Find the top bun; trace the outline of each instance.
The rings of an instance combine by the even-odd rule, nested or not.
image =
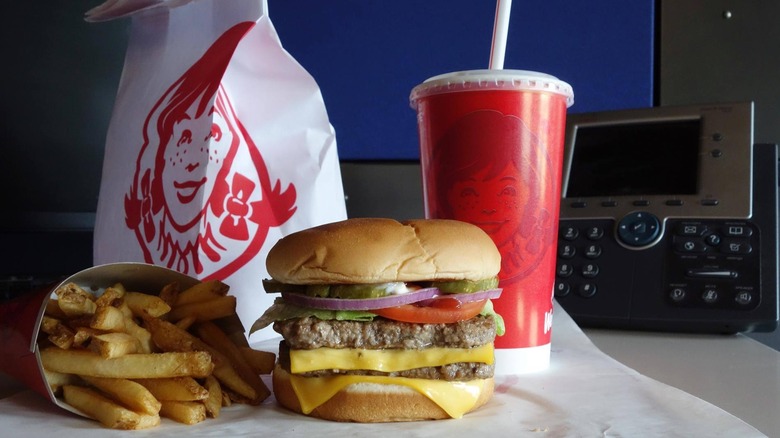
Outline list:
[[[364,284],[400,281],[407,282],[429,280],[479,280],[496,276],[500,268],[500,254],[490,237],[480,227],[460,221],[439,219],[399,221],[391,219],[369,218],[355,218],[311,228],[288,235],[277,242],[267,255],[267,270],[274,280],[290,284]]]

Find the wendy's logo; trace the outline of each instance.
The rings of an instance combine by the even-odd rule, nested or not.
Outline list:
[[[471,113],[456,121],[439,141],[434,149],[432,160],[436,186],[432,192],[436,196],[434,216],[454,218],[478,225],[492,238],[502,255],[501,282],[506,284],[525,278],[538,266],[554,243],[554,213],[545,208],[545,200],[558,199],[552,165],[545,146],[528,128],[520,118],[491,110],[483,110]]]
[[[280,180],[272,181],[260,151],[234,111],[229,94],[220,82],[236,46],[255,23],[239,23],[224,33],[157,101],[145,121],[143,129],[143,143],[136,162],[133,183],[124,199],[126,224],[135,234],[146,261],[204,279],[227,277],[254,258],[265,242],[269,229],[285,223],[295,213],[296,189],[291,183],[283,189]]]

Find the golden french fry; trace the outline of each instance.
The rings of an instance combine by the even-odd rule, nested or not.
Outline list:
[[[48,336],[49,341],[56,345],[62,349],[69,349],[73,346],[75,337],[75,333],[65,326],[61,326],[63,330],[56,334],[52,334]]]
[[[58,305],[65,315],[70,316],[88,315],[95,313],[96,306],[93,295],[83,289],[74,283],[68,283],[56,289],[57,301]]]
[[[78,327],[75,329],[74,340],[73,344],[80,347],[85,345],[95,336],[107,333],[107,332],[100,330],[95,329],[88,327]]]
[[[258,395],[254,388],[239,375],[224,355],[195,336],[169,322],[154,318],[148,317],[143,320],[147,328],[152,334],[153,341],[162,351],[207,351],[211,356],[214,363],[213,375],[227,387],[238,393],[247,399],[258,400]]]
[[[46,369],[57,372],[99,377],[108,377],[133,379],[189,376],[199,378],[207,377],[214,368],[211,359],[211,355],[205,351],[153,353],[149,354],[130,354],[111,359],[106,359],[91,351],[77,350],[64,350],[54,347],[49,347],[40,351],[41,362]]]
[[[259,396],[257,392],[249,383],[242,379],[240,375],[227,363],[223,363],[219,365],[215,365],[213,375],[228,388],[239,394],[247,400],[252,402],[254,404],[258,404],[266,398]]]
[[[116,331],[125,332],[125,323],[126,319],[123,313],[118,308],[111,306],[105,306],[97,309],[94,313],[90,326],[91,328],[96,329],[110,331]]]
[[[52,392],[57,393],[62,386],[67,385],[71,385],[79,383],[79,379],[76,375],[54,372],[44,369],[43,371],[47,384],[51,387]]]
[[[61,324],[60,319],[49,316],[44,314],[41,320],[40,330],[47,334],[52,334],[56,332],[57,325]]]
[[[223,394],[218,380],[212,376],[207,376],[204,382],[204,386],[208,392],[208,397],[203,400],[207,415],[213,418],[218,418],[220,413],[223,401]]]
[[[99,353],[104,358],[113,358],[122,356],[126,354],[130,354],[142,352],[142,348],[140,343],[137,338],[126,333],[118,332],[114,333],[109,333],[93,336],[89,345],[89,350]]]
[[[74,343],[75,333],[72,329],[62,323],[59,319],[44,315],[42,319],[40,328],[42,332],[48,334],[49,341],[60,348],[65,349],[71,348]]]
[[[125,332],[130,335],[136,338],[139,342],[141,347],[141,351],[145,353],[152,353],[152,346],[151,333],[146,329],[142,327],[135,323],[134,319],[125,319]]]
[[[198,335],[203,341],[226,357],[232,366],[244,381],[252,387],[256,393],[256,397],[252,401],[258,403],[271,395],[269,389],[249,364],[240,350],[216,324],[209,322],[201,322],[196,327],[196,331]]]
[[[121,300],[125,293],[124,288],[110,287],[106,288],[102,295],[98,297],[95,301],[97,307],[114,306],[116,301]]]
[[[175,325],[183,330],[187,330],[196,322],[196,318],[193,316],[188,316],[186,317],[181,319],[177,321],[176,321]]]
[[[134,337],[139,341],[141,349],[140,351],[144,353],[150,353],[152,350],[151,335],[147,330],[142,327],[138,326],[132,318],[128,318],[119,308],[111,306],[97,308],[94,314],[90,326],[91,328],[109,331],[126,333]]]
[[[127,379],[113,378],[106,378],[87,376],[81,376],[82,379],[109,395],[128,408],[136,412],[151,415],[155,415],[159,414],[161,406],[159,401],[149,390],[139,383]]]
[[[152,416],[139,414],[123,407],[93,390],[86,388],[70,385],[63,386],[63,394],[65,402],[81,411],[86,415],[99,421],[104,425],[110,428],[127,430],[153,427],[159,424],[159,416]]]
[[[213,321],[232,341],[236,345],[242,347],[249,346],[245,333],[245,329],[240,319],[236,313]]]
[[[173,307],[205,301],[209,301],[221,297],[226,296],[229,289],[227,285],[218,280],[209,280],[197,284],[179,293],[174,306]]]
[[[94,314],[87,314],[74,317],[68,317],[67,319],[63,319],[62,323],[77,331],[80,328],[84,327],[89,328],[93,318]]]
[[[160,318],[144,317],[143,322],[145,327],[151,333],[153,342],[157,347],[163,351],[177,351],[182,352],[198,350],[207,351],[207,345],[184,329],[180,328],[173,323],[159,319]]]
[[[172,308],[168,304],[159,297],[138,292],[127,292],[124,297],[124,301],[136,317],[140,317],[144,312],[154,317],[159,317],[169,312]]]
[[[62,310],[59,306],[58,300],[50,299],[46,302],[44,314],[51,317],[59,319],[63,319],[67,317],[67,316]]]
[[[227,392],[223,391],[222,394],[222,406],[224,407],[228,407],[232,405],[232,401],[229,394]]]
[[[174,378],[150,379],[137,379],[136,382],[142,385],[146,388],[153,394],[155,398],[161,401],[196,401],[206,399],[209,395],[207,390],[191,377],[178,377]]]
[[[274,353],[254,349],[250,347],[239,347],[240,350],[244,357],[252,368],[257,374],[270,374],[275,366],[276,356]]]
[[[177,282],[173,282],[164,286],[160,291],[159,296],[164,302],[170,306],[173,306],[178,298],[178,294],[180,293],[180,284]]]
[[[162,407],[160,413],[160,415],[181,423],[191,425],[204,421],[206,418],[206,411],[205,407],[202,403],[182,401],[162,401]]]
[[[259,377],[259,373],[270,373],[275,361],[274,354],[250,349],[241,322],[236,313],[236,297],[227,295],[229,286],[219,281],[205,281],[182,291],[178,281],[163,286],[158,296],[127,290],[121,282],[107,288],[97,297],[72,282],[55,290],[58,299],[48,299],[40,331],[39,353],[47,383],[65,402],[111,428],[138,429],[159,425],[161,415],[186,424],[198,423],[207,417],[218,418],[222,408],[235,402],[257,404],[270,395],[270,391]],[[187,331],[198,332],[198,337]]]
[[[236,308],[236,300],[235,296],[223,296],[206,301],[202,301],[175,306],[168,315],[171,320],[178,320],[188,316],[194,316],[197,321],[206,321],[229,316],[235,314]]]

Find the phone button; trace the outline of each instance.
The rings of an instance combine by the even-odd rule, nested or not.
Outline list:
[[[578,295],[584,298],[591,298],[596,295],[597,290],[597,286],[592,283],[584,283],[578,286],[577,293]]]
[[[636,247],[640,247],[651,244],[657,239],[660,234],[660,222],[657,217],[649,213],[643,212],[635,212],[627,215],[619,222],[617,230],[618,236],[623,243],[629,246]]]
[[[670,299],[674,302],[679,303],[686,299],[687,293],[687,291],[683,288],[674,288],[670,291],[669,295]]]
[[[570,285],[566,282],[557,282],[555,288],[555,296],[558,297],[564,297],[570,294],[571,289]]]
[[[599,269],[598,265],[594,264],[590,263],[592,264],[587,264],[582,267],[581,275],[586,278],[595,278],[599,273]]]

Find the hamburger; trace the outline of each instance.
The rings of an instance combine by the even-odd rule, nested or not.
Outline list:
[[[333,421],[382,422],[459,418],[485,404],[494,393],[494,336],[503,333],[503,320],[493,311],[490,299],[498,297],[499,252],[490,237],[477,226],[453,220],[415,220],[400,222],[391,219],[359,218],[319,226],[285,236],[270,250],[266,262],[270,278],[263,281],[266,292],[282,294],[251,328],[253,332],[269,325],[282,336],[277,363],[272,374],[273,391],[279,404],[292,411]]]

